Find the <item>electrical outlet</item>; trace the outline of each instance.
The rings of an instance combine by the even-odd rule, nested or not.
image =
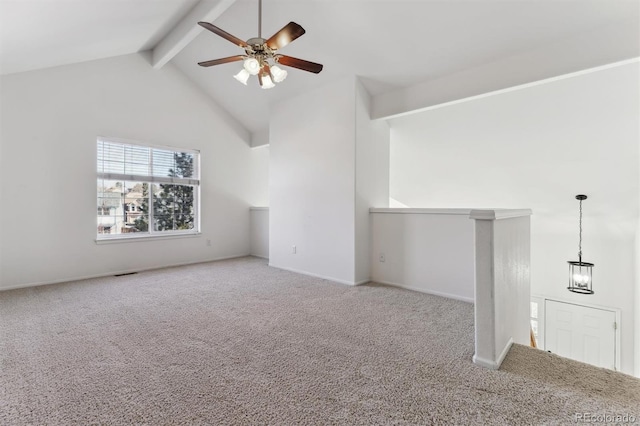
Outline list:
[[[297,253],[297,248],[294,244],[292,247],[292,253],[295,254]]]
[[[379,262],[385,262],[385,255],[384,253],[380,253],[379,258]]]
[[[206,245],[210,247],[211,247],[212,244],[210,239],[207,239],[206,241]]]

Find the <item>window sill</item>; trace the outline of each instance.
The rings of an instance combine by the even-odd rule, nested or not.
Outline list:
[[[192,238],[201,236],[201,232],[187,232],[189,233],[184,233],[165,235],[149,235],[118,237],[111,237],[99,239],[96,239],[95,242],[98,245],[107,244],[124,243],[146,241],[162,240],[171,239]]]

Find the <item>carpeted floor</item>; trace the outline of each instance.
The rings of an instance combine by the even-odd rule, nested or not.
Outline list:
[[[471,304],[389,287],[374,285],[351,287],[268,267],[262,258],[237,259],[0,293],[0,425],[39,424],[69,425],[78,424],[364,424],[424,425],[435,424],[575,424],[574,413],[632,415],[640,422],[640,379],[589,366],[518,345],[513,348],[499,371],[489,371],[473,364],[473,308]]]

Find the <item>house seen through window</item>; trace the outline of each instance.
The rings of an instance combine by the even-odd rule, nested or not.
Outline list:
[[[157,236],[173,234],[186,234],[199,232],[199,151],[154,147],[134,144],[124,141],[97,138],[97,239],[124,238],[143,236]]]

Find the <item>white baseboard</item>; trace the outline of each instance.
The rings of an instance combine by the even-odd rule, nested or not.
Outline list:
[[[252,253],[249,255],[251,256],[264,259],[268,260],[269,258],[268,256],[264,256]]]
[[[269,263],[269,266],[272,267],[300,274],[331,281],[342,284],[353,286],[360,285],[366,283],[371,281],[369,280],[365,280],[357,282],[344,280],[333,277],[326,276],[305,271],[299,270],[293,268],[278,266]]]
[[[492,370],[496,370],[499,369],[499,365],[494,361],[479,357],[478,356],[474,354],[472,359],[474,363],[481,366]]]
[[[474,354],[473,357],[473,361],[474,363],[489,369],[498,370],[504,360],[510,349],[513,344],[513,340],[511,337],[501,352],[497,360],[491,360],[484,358],[479,357]]]
[[[509,351],[514,342],[513,343],[513,338],[509,338],[509,339],[499,356],[497,361],[498,367],[499,368]]]
[[[397,283],[388,281],[378,280],[373,279],[370,281],[377,283],[398,287],[405,289],[419,292],[433,295],[443,297],[461,301],[473,304],[475,302],[473,298],[470,298],[453,294],[428,290],[420,287],[402,284]]]
[[[3,291],[34,287],[57,284],[84,280],[89,279],[107,277],[122,274],[127,274],[161,269],[180,266],[184,266],[202,263],[225,260],[249,256],[249,254],[240,254],[211,259],[160,265],[139,269],[131,269],[107,272],[93,275],[79,276],[55,280],[22,284],[0,288],[0,292]]]

